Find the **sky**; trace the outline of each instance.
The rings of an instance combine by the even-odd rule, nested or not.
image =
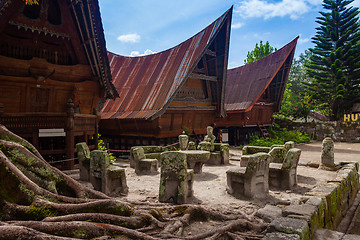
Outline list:
[[[183,0],[179,1],[169,0],[99,0],[100,9],[108,51],[125,56],[136,56],[160,52],[176,46],[199,32],[213,22],[232,6],[234,7],[230,39],[228,69],[244,65],[244,61],[248,52],[254,49],[256,43],[269,41],[270,45],[278,49],[287,44],[297,36],[300,36],[294,57],[297,57],[306,50],[313,47],[311,39],[316,33],[316,28],[320,25],[316,22],[316,17],[320,16],[319,11],[325,11],[322,7],[322,0]],[[360,0],[355,0],[351,6],[360,7]]]

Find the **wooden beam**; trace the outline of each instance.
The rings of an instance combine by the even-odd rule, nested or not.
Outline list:
[[[202,74],[191,73],[189,76],[189,77],[202,80],[217,82],[217,77],[215,76],[210,76]]]
[[[216,57],[216,52],[209,49],[206,49],[205,54],[211,56]]]

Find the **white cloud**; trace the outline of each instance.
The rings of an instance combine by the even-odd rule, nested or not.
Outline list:
[[[149,49],[148,49],[146,50],[145,51],[145,52],[141,54],[139,51],[132,51],[129,56],[132,57],[143,56],[157,53]]]
[[[356,0],[349,5],[349,6],[358,7],[360,7],[360,0]]]
[[[133,34],[129,34],[121,35],[116,39],[123,42],[129,42],[134,43],[139,42],[141,38],[140,35],[139,35],[135,33],[131,33]]]
[[[308,38],[299,38],[298,43],[301,44],[307,43],[311,40]]]
[[[238,29],[242,27],[243,25],[244,27],[244,24],[239,22],[237,23],[233,23],[231,26],[232,29]]]
[[[240,0],[239,7],[234,11],[244,18],[255,17],[263,17],[264,19],[268,19],[276,17],[283,17],[288,16],[292,19],[297,19],[302,15],[310,11],[313,6],[321,4],[322,0],[282,0],[278,2],[271,2],[267,0]]]

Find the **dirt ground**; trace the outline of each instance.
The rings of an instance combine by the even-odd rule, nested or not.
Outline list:
[[[305,163],[312,162],[319,162],[321,155],[321,142],[313,142],[311,143],[297,145],[302,151],[298,168],[298,186],[292,190],[282,191],[270,188],[269,197],[264,200],[254,200],[238,199],[230,195],[226,191],[226,171],[230,169],[238,168],[240,163],[241,151],[235,147],[231,147],[230,152],[231,157],[230,164],[221,166],[204,166],[202,174],[195,174],[194,187],[193,185],[194,195],[193,202],[210,209],[215,209],[225,213],[237,211],[251,215],[258,209],[268,204],[277,205],[286,205],[308,199],[303,194],[316,186],[336,176],[336,172],[321,170],[315,168],[307,167]],[[160,178],[160,174],[152,175],[136,175],[134,169],[130,167],[128,162],[122,161],[116,163],[126,168],[127,182],[129,189],[128,195],[121,198],[131,201],[140,201],[146,203],[158,203],[158,195]],[[335,143],[335,162],[348,161],[359,161],[360,151],[360,143]],[[74,174],[73,177],[78,179],[78,174]]]

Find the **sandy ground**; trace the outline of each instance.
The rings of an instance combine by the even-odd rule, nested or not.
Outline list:
[[[230,212],[238,211],[248,214],[252,214],[258,209],[268,204],[277,205],[286,205],[307,199],[303,194],[311,189],[315,186],[326,182],[336,176],[336,172],[321,170],[304,166],[309,162],[319,162],[321,154],[321,142],[313,142],[313,143],[297,145],[302,151],[298,168],[298,186],[292,190],[283,191],[270,188],[269,197],[264,200],[254,200],[238,199],[230,195],[226,191],[226,171],[230,169],[238,168],[241,154],[241,150],[232,147],[230,150],[231,159],[230,164],[219,166],[204,166],[202,174],[195,174],[195,179],[193,188],[194,192],[194,196],[193,203],[202,205],[207,208],[219,210],[223,212]],[[135,174],[134,169],[130,167],[128,162],[123,161],[116,163],[126,168],[127,182],[129,188],[129,192],[125,199],[132,201],[138,201],[152,203],[158,203],[158,195],[160,178],[160,174],[152,175],[139,175]],[[335,143],[335,162],[348,161],[359,161],[360,151],[360,143]],[[78,173],[72,176],[78,179]]]
[[[334,147],[335,145],[335,150],[334,154],[335,162],[338,163],[342,161],[360,161],[360,143],[351,143],[339,142],[335,142]],[[319,162],[321,158],[321,149],[322,143],[320,142],[311,142],[313,143],[304,144],[300,144],[296,146],[298,148],[302,150],[302,153],[300,159],[300,164],[305,164],[309,162]]]

